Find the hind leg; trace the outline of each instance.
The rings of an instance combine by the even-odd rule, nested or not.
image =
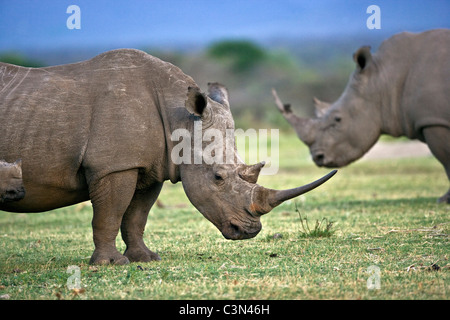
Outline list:
[[[428,127],[423,130],[425,140],[433,154],[437,159],[444,167],[448,178],[450,181],[450,128],[442,126],[434,126],[432,127]],[[450,188],[445,195],[439,198],[438,202],[450,203]]]
[[[143,235],[149,212],[156,200],[161,190],[163,183],[155,183],[151,188],[144,190],[138,190],[136,191],[130,204],[122,219],[121,230],[122,237],[127,246],[126,250],[124,254],[131,262],[148,262],[154,260],[160,260],[159,255],[149,250],[143,240]]]
[[[92,224],[95,249],[89,264],[127,264],[130,260],[117,251],[115,242],[122,220],[122,218],[130,203],[136,188],[138,169],[112,173],[89,186],[89,190],[94,213]]]

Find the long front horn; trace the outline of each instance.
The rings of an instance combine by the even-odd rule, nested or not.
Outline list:
[[[283,190],[277,190],[269,189],[259,186],[255,189],[250,210],[255,213],[260,215],[265,214],[271,211],[271,210],[285,201],[296,197],[300,195],[310,191],[319,186],[328,180],[336,174],[337,170],[334,170],[329,173],[321,178],[313,182],[303,186],[291,189]]]
[[[305,144],[310,145],[314,142],[314,120],[307,118],[299,117],[295,115],[292,111],[290,104],[284,104],[278,96],[276,90],[272,88],[272,94],[274,98],[276,106],[281,113],[284,117],[290,124],[295,130],[298,136]]]
[[[279,190],[281,191],[275,190],[270,194],[269,199],[269,203],[273,208],[285,201],[293,198],[310,191],[314,189],[322,184],[328,180],[337,173],[337,170],[334,170],[329,173],[321,178],[313,182],[303,186],[291,189],[283,190]]]

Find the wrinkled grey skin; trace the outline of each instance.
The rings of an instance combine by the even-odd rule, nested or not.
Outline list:
[[[188,197],[204,216],[208,219],[229,239],[243,239],[255,236],[261,228],[260,216],[285,200],[310,190],[327,180],[334,172],[312,184],[288,190],[277,191],[261,187],[255,182],[263,164],[248,166],[241,162],[227,165],[185,164],[175,165],[170,156],[174,146],[171,136],[175,129],[185,129],[192,133],[195,121],[202,121],[204,126],[221,130],[235,127],[228,104],[228,93],[222,85],[210,84],[209,96],[202,94],[192,79],[175,66],[137,50],[123,49],[104,53],[90,60],[74,64],[35,69],[0,64],[0,112],[2,116],[0,130],[0,158],[23,160],[23,180],[27,193],[23,200],[0,204],[0,210],[19,212],[39,212],[70,205],[90,199],[94,213],[92,223],[95,249],[90,264],[124,264],[130,261],[143,261],[160,260],[159,256],[147,248],[143,241],[143,235],[149,211],[156,200],[166,179],[174,183],[181,181]],[[118,252],[114,243],[119,230],[127,247],[123,255]]]
[[[360,158],[373,146],[381,134],[388,134],[396,137],[405,136],[411,139],[418,139],[428,144],[431,151],[444,167],[450,180],[450,30],[442,29],[417,34],[409,33],[400,33],[383,42],[377,53],[372,55],[369,47],[362,47],[353,56],[357,68],[351,76],[346,88],[338,100],[331,104],[315,99],[317,119],[306,119],[295,116],[288,105],[284,105],[273,90],[278,109],[295,129],[300,139],[309,146],[314,161],[318,166],[333,167],[342,167]],[[437,201],[450,203],[450,190]]]
[[[2,160],[0,160],[0,203],[12,201],[16,201],[20,200],[24,198],[25,194],[22,178],[21,160],[18,160],[13,163],[9,163]]]

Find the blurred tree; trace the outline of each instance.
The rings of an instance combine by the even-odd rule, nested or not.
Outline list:
[[[15,52],[6,52],[0,54],[0,62],[3,62],[16,65],[27,67],[42,67],[45,65],[44,64],[38,61],[31,59],[26,58],[25,56],[19,53]]]
[[[244,40],[237,40],[235,41],[221,41],[210,46],[208,50],[208,55],[215,59],[229,61],[231,64],[232,71],[238,73],[244,73],[252,69],[266,59],[266,56],[264,50],[252,42]]]

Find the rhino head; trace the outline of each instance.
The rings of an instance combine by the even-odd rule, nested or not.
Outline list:
[[[219,229],[225,238],[235,240],[252,238],[258,234],[261,229],[260,217],[269,212],[281,203],[311,190],[322,184],[337,172],[332,172],[316,181],[301,187],[285,190],[274,190],[265,188],[257,184],[259,174],[265,163],[263,162],[252,165],[246,165],[238,156],[233,136],[223,140],[220,135],[225,136],[227,130],[234,133],[234,122],[230,110],[228,99],[228,91],[224,86],[215,83],[209,85],[209,95],[202,94],[198,88],[190,88],[185,106],[191,114],[195,115],[192,126],[198,125],[198,121],[201,121],[203,138],[207,135],[208,129],[213,129],[214,137],[202,142],[202,149],[207,151],[211,140],[220,141],[214,150],[209,150],[215,160],[223,160],[227,156],[233,155],[233,161],[213,161],[204,158],[201,163],[183,163],[179,165],[180,177],[186,194],[193,205],[211,222]]]
[[[12,201],[17,201],[23,199],[25,195],[25,192],[22,179],[22,163],[20,159],[13,163],[10,163],[0,160],[0,203]]]
[[[346,88],[338,100],[333,103],[324,102],[314,98],[316,118],[305,118],[296,116],[292,111],[289,104],[282,103],[275,90],[272,91],[278,109],[295,130],[298,136],[310,149],[313,161],[319,166],[335,168],[344,166],[361,157],[375,144],[381,133],[380,95],[378,90],[380,86],[377,66],[370,52],[370,47],[361,47],[353,56],[357,68],[351,76]]]

